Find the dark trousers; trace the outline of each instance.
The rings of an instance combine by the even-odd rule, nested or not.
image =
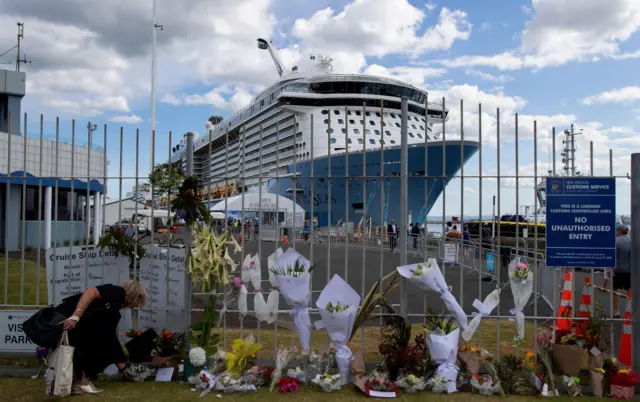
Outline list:
[[[397,244],[397,235],[395,234],[389,234],[389,241],[390,249],[393,251],[395,248]]]

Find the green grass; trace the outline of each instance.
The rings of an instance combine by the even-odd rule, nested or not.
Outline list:
[[[47,289],[46,270],[35,263],[27,260],[24,261],[24,271],[22,271],[21,259],[8,259],[8,272],[4,270],[7,268],[4,258],[0,260],[0,309],[18,309],[18,305],[35,306],[37,302],[41,306],[47,306]],[[5,283],[7,283],[7,295],[5,300]],[[7,272],[9,281],[5,282]],[[22,304],[20,298],[23,293],[23,297]],[[35,297],[39,293],[39,300]],[[39,274],[39,280],[36,279]]]
[[[73,397],[73,401],[145,401],[164,402],[197,401],[199,392],[190,391],[189,384],[165,383],[158,383],[150,382],[142,384],[118,382],[100,382],[95,384],[105,389],[104,393],[99,395],[88,395]],[[256,393],[238,394],[223,394],[222,399],[229,401],[258,402],[287,401],[321,402],[356,401],[374,400],[365,396],[353,387],[349,386],[340,391],[329,393],[303,389],[298,393],[292,394],[270,393],[267,389],[263,389]],[[43,396],[42,380],[10,379],[0,379],[0,389],[4,400],[14,402],[49,401],[60,400],[56,398],[47,398]],[[497,397],[486,397],[468,393],[458,393],[447,395],[426,392],[412,394],[402,393],[394,400],[403,401],[421,401],[427,399],[437,401],[459,402],[476,401],[495,401],[504,400]],[[534,402],[538,399],[534,397],[508,396],[510,401]],[[581,396],[580,400],[586,402],[595,402],[596,398]],[[215,393],[211,393],[205,400],[216,400]]]

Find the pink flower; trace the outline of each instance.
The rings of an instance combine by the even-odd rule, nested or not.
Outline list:
[[[243,284],[242,280],[238,277],[233,277],[231,281],[232,285],[235,289],[239,289],[241,288]]]
[[[282,384],[280,388],[280,392],[283,392],[294,393],[298,392],[299,388],[298,389],[298,384],[294,382],[290,382],[288,383]]]

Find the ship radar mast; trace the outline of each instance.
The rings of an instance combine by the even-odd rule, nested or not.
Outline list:
[[[288,72],[284,65],[280,59],[276,51],[273,47],[271,43],[262,38],[258,38],[257,41],[258,48],[264,50],[268,50],[276,66],[277,72],[281,78],[285,72]]]
[[[312,55],[311,54],[310,59],[316,62],[315,64],[318,69],[322,71],[331,72],[332,72],[333,68],[332,61],[334,60],[330,57],[322,54],[317,54],[319,55]]]

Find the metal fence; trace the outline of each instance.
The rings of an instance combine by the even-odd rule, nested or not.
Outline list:
[[[261,358],[272,359],[277,345],[297,345],[293,321],[281,297],[276,321],[270,324],[256,320],[252,295],[270,290],[266,258],[280,247],[293,247],[317,265],[311,280],[311,315],[317,319],[315,300],[334,273],[341,275],[363,298],[373,283],[400,265],[437,258],[453,294],[471,318],[474,299],[483,300],[493,289],[501,289],[501,304],[484,319],[475,343],[500,355],[513,351],[513,302],[506,268],[515,255],[527,259],[534,274],[534,292],[525,311],[528,332],[520,347],[534,349],[536,333],[555,325],[566,269],[545,266],[543,215],[535,213],[530,224],[517,220],[508,226],[495,218],[507,213],[518,214],[527,202],[540,207],[536,189],[543,179],[565,173],[557,166],[566,149],[557,149],[556,128],[540,133],[536,122],[525,128],[516,114],[504,130],[499,108],[489,131],[482,121],[487,115],[481,105],[471,114],[478,123],[474,130],[464,123],[469,116],[462,101],[456,106],[460,116],[445,116],[445,99],[438,108],[427,102],[426,108],[403,99],[400,109],[388,103],[370,100],[358,107],[266,108],[258,118],[227,129],[223,136],[214,137],[212,129],[195,144],[192,132],[183,137],[185,152],[175,152],[176,135],[104,128],[97,133],[93,125],[71,123],[70,133],[39,116],[40,137],[0,134],[0,151],[3,266],[0,308],[18,318],[30,315],[19,311],[37,309],[104,280],[118,284],[131,277],[145,282],[151,302],[139,311],[125,312],[121,329],[147,325],[184,331],[200,318],[206,297],[192,284],[182,258],[193,237],[190,231],[171,233],[169,228],[160,229],[155,217],[169,223],[174,213],[160,207],[153,187],[148,207],[137,202],[148,176],[148,167],[170,160],[201,180],[208,205],[219,205],[223,218],[215,224],[218,231],[231,230],[243,249],[234,257],[240,266],[248,254],[258,254],[262,265],[262,288],[250,289],[248,315],[240,318],[231,288],[219,297],[224,348],[232,338],[253,333],[265,346]],[[131,236],[148,250],[145,258],[122,261],[96,249],[97,240],[115,224],[127,219]],[[398,293],[390,296],[394,307],[418,326],[428,310],[445,311],[437,295],[426,294],[402,279]],[[610,352],[615,355],[624,324],[614,316],[612,281],[607,282],[608,293],[590,285],[587,292],[608,311]],[[594,285],[603,279],[603,269],[570,268],[573,294],[571,318],[575,320],[586,275]],[[592,143],[586,160],[590,175],[615,177],[625,187],[631,177],[619,173],[610,150],[608,167],[597,166]],[[363,329],[354,347],[377,351],[381,318]],[[633,226],[640,225],[639,180],[632,182]],[[452,221],[462,233],[467,225],[478,228],[469,237],[450,239],[446,223]],[[32,346],[27,343],[6,345],[3,355],[29,354]],[[632,282],[637,283],[640,243],[634,239]],[[312,336],[314,348],[328,343],[323,331]],[[21,132],[33,133],[32,119],[25,114]],[[267,207],[261,199],[271,193],[282,195]],[[550,146],[549,163],[539,162],[544,147]],[[640,156],[634,155],[633,174],[640,174]],[[56,141],[44,139],[53,124]],[[397,233],[389,233],[391,219],[397,219]],[[240,199],[242,208],[231,211],[228,205]],[[140,142],[152,144],[150,154],[141,148]],[[573,141],[567,157],[576,161]],[[258,196],[257,205],[248,205],[244,200]],[[419,224],[419,231],[409,233],[411,223]],[[422,206],[418,219],[408,217],[419,212],[413,206]],[[227,196],[214,198],[220,187]],[[304,209],[303,223],[296,209]],[[634,328],[638,332],[639,319],[634,317]],[[640,363],[636,350],[634,363]]]

